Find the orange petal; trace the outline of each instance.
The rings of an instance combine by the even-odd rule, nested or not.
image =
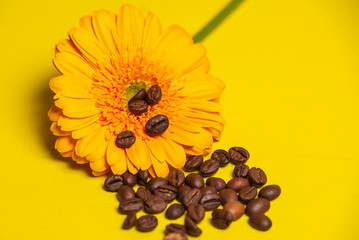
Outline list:
[[[174,63],[176,68],[180,75],[185,74],[189,72],[191,72],[197,69],[197,72],[208,72],[210,66],[207,64],[206,50],[202,43],[197,43],[195,44],[190,46],[187,51],[183,52],[182,53],[178,58],[174,58],[177,60]],[[198,71],[198,69],[200,69],[203,71]]]
[[[201,133],[193,133],[185,131],[175,126],[172,126],[171,129],[169,129],[162,134],[162,135],[164,138],[172,140],[183,145],[190,146],[197,145],[198,143],[198,139],[197,135]]]
[[[95,103],[93,100],[89,99],[76,99],[64,97],[61,97],[55,101],[55,105],[60,108],[63,109],[63,114],[66,116],[74,118],[80,118],[89,117],[100,113],[100,112],[99,108],[95,107]]]
[[[114,43],[112,39],[111,30],[109,29],[116,29],[116,22],[115,16],[111,14],[107,11],[101,10],[97,11],[95,11],[92,18],[93,27],[97,38],[99,42],[103,44],[107,48],[109,52],[115,52],[116,48]]]
[[[178,169],[183,167],[184,164],[186,160],[186,156],[182,146],[176,143],[171,140],[165,139],[161,137],[159,137],[158,140],[165,151],[167,157],[166,161],[173,167]]]
[[[149,157],[148,148],[146,144],[143,140],[138,137],[135,142],[131,147],[125,149],[127,155],[131,162],[139,169],[144,170],[148,169],[151,165],[151,162]]]
[[[106,153],[106,157],[108,164],[112,166],[116,165],[116,172],[122,172],[121,174],[127,170],[127,157],[124,149],[117,147],[117,144],[116,146],[115,141],[116,137],[114,136],[109,140]]]
[[[200,132],[200,126],[189,121],[183,118],[177,118],[174,124],[172,125],[187,132],[197,133]],[[170,125],[170,127],[169,130],[171,127]]]
[[[163,161],[164,163],[167,159],[167,156],[163,148],[163,146],[161,146],[159,141],[158,138],[160,137],[153,137],[147,140],[146,139],[146,143],[150,152],[152,152],[152,153],[157,160],[162,163]]]
[[[98,161],[98,160],[106,157],[106,152],[108,144],[108,141],[105,140],[100,143],[100,144],[96,149],[96,150],[92,152],[88,155],[85,157],[91,162]]]
[[[73,43],[71,40],[67,39],[62,39],[56,46],[57,51],[60,52],[68,52],[76,54],[81,54],[81,53]]]
[[[219,141],[220,139],[220,134],[221,132],[213,128],[203,128],[206,130],[211,133],[212,137],[216,140]]]
[[[85,164],[89,162],[85,157],[81,157],[77,155],[76,155],[75,151],[72,151],[72,159],[78,164]]]
[[[56,125],[58,124],[55,122],[53,122],[50,128],[50,129],[55,136],[67,136],[71,135],[71,132],[66,131],[62,131],[60,127]]]
[[[169,168],[167,162],[162,162],[158,161],[156,157],[150,152],[150,156],[154,172],[157,177],[161,177],[166,178],[168,176]]]
[[[207,81],[203,80],[204,81],[186,81],[186,82],[183,88],[178,91],[178,96],[183,97],[185,97],[192,100],[209,100],[214,99],[221,95],[222,91],[222,89],[218,88],[218,86]]]
[[[103,127],[98,123],[95,123],[91,124],[82,128],[75,130],[72,133],[72,137],[75,139],[79,139],[83,138],[88,135],[99,129],[101,127]]]
[[[221,123],[223,125],[225,124],[225,120],[223,116],[220,114],[216,112],[206,112],[195,110],[182,110],[181,112],[185,117],[192,118],[202,119],[209,120]]]
[[[181,108],[188,109],[193,109],[200,110],[206,112],[215,112],[222,111],[224,107],[219,104],[211,101],[198,100],[200,99],[195,100],[189,99],[185,99]]]
[[[68,98],[81,99],[92,99],[93,97],[93,95],[89,93],[89,91],[84,88],[79,86],[73,85],[71,88],[69,87],[66,88],[56,94],[53,98],[56,99],[60,98],[63,96]]]
[[[86,118],[70,118],[63,115],[61,115],[58,120],[58,124],[61,128],[61,130],[66,131],[72,131],[83,128],[93,123],[99,119],[99,117],[100,116],[96,115]]]
[[[69,75],[75,75],[80,77],[81,78],[86,77],[92,80],[92,76],[94,72],[94,68],[87,63],[84,58],[78,55],[79,54],[75,54],[68,52],[59,52],[55,57],[53,61],[56,67],[62,74]]]
[[[139,170],[140,169],[136,167],[130,160],[128,156],[127,155],[126,161],[127,159],[127,167],[129,172],[133,174],[136,174]]]
[[[153,167],[153,164],[148,170],[150,174],[153,178],[156,178],[157,176]]]
[[[91,169],[97,172],[102,172],[106,171],[109,167],[109,165],[107,163],[105,158],[102,158],[94,162],[90,162],[90,165]]]
[[[91,15],[87,15],[87,16],[82,17],[79,22],[80,27],[87,31],[87,33],[94,37],[95,37],[94,29],[92,23],[92,17]]]
[[[197,124],[198,126],[207,127],[211,127],[220,131],[223,131],[224,128],[224,124],[220,123],[219,122],[207,119],[203,119],[192,117],[185,117],[186,120],[193,123]]]
[[[55,143],[55,148],[61,153],[72,151],[74,149],[76,142],[76,140],[72,139],[71,136],[60,136],[62,137],[58,137]]]
[[[155,44],[161,33],[161,26],[160,22],[156,16],[153,13],[149,12],[146,17],[145,22],[143,33],[142,44],[143,44],[145,48],[153,49]]]
[[[49,85],[53,92],[57,93],[62,91],[66,89],[70,89],[73,87],[80,87],[88,91],[91,89],[92,83],[90,79],[86,77],[77,76],[73,75],[62,75],[53,78],[50,80]]]
[[[60,153],[62,157],[71,157],[72,156],[72,152],[74,151],[68,151],[70,152],[66,152]]]
[[[95,176],[101,176],[106,174],[110,172],[112,170],[109,168],[104,171],[100,172],[92,171],[92,174]]]
[[[100,146],[101,142],[106,140],[105,139],[105,135],[106,129],[107,128],[103,127],[92,133],[77,141],[75,148],[76,154],[81,157],[84,157],[88,155],[94,151],[96,151],[97,147]]]
[[[62,114],[62,109],[59,108],[54,105],[49,109],[48,113],[49,119],[52,121],[58,121],[58,120]]]

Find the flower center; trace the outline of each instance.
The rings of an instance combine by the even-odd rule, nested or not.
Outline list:
[[[147,91],[149,88],[149,86],[145,85],[146,84],[141,81],[137,81],[133,83],[125,90],[125,95],[127,102],[135,96],[140,90],[145,89]]]

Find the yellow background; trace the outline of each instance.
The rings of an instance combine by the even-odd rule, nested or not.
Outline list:
[[[260,167],[266,171],[269,184],[279,184],[282,188],[282,195],[274,201],[267,215],[273,220],[273,227],[267,232],[256,231],[248,225],[246,216],[235,222],[225,231],[213,228],[209,222],[210,214],[198,225],[204,232],[199,239],[359,239],[358,219],[359,213],[359,157],[358,148],[359,138],[358,115],[359,97],[359,3],[354,0],[304,0],[298,1],[276,0],[247,0],[204,41],[212,65],[211,73],[223,79],[227,86],[222,96],[223,111],[227,124],[221,140],[213,147],[228,149],[235,144],[247,148],[251,154],[248,165]],[[50,123],[46,113],[52,102],[52,94],[48,87],[49,78],[58,75],[51,63],[54,45],[62,38],[71,27],[78,25],[78,19],[94,10],[104,8],[117,11],[123,1],[69,1],[14,1],[0,2],[0,66],[1,72],[0,102],[1,106],[0,239],[162,239],[165,226],[170,222],[159,213],[159,224],[155,231],[145,234],[132,229],[127,231],[119,229],[125,217],[117,213],[118,202],[115,195],[101,190],[105,177],[91,177],[87,167],[75,165],[70,159],[60,158],[53,148],[54,140],[49,130]],[[136,0],[130,2],[144,11],[151,11],[158,15],[163,25],[180,24],[193,35],[229,2],[184,0],[180,1]],[[219,171],[219,176],[229,179],[234,166],[230,165]],[[183,218],[173,222],[183,223]]]

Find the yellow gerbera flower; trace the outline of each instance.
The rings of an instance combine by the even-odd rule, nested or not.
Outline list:
[[[148,170],[152,176],[167,177],[170,166],[177,168],[183,167],[187,155],[204,155],[210,153],[214,138],[218,140],[224,125],[224,119],[220,114],[221,106],[217,103],[224,88],[223,81],[208,74],[210,67],[204,46],[200,43],[194,44],[191,36],[179,26],[171,26],[162,31],[158,18],[150,12],[145,18],[138,9],[129,5],[122,5],[118,15],[106,10],[95,11],[93,15],[81,18],[79,27],[74,28],[68,32],[69,39],[62,40],[56,46],[54,64],[62,75],[51,79],[50,86],[55,93],[55,101],[48,114],[52,122],[51,130],[57,137],[55,148],[65,157],[71,157],[79,164],[89,163],[94,175],[101,175],[111,171],[116,174],[122,174],[127,170],[134,174],[141,170]],[[148,107],[148,111],[139,115],[132,114],[127,107],[128,101],[141,89],[147,89],[153,85],[159,85],[163,91],[160,103]],[[148,120],[157,115],[164,115],[168,117],[170,125],[164,133],[158,136],[151,136],[146,133],[145,126]],[[117,135],[128,129],[136,134],[136,142],[130,148],[119,148],[115,143]]]

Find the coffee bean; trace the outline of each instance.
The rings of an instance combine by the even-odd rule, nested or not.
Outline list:
[[[182,200],[183,205],[187,208],[189,205],[193,204],[197,204],[199,201],[201,197],[201,193],[200,189],[196,188],[192,188],[194,189],[189,190],[183,198],[183,202]]]
[[[105,180],[104,184],[104,188],[106,191],[113,192],[117,192],[123,185],[123,180],[122,176],[118,175],[112,175]]]
[[[169,185],[171,185],[177,188],[183,184],[184,182],[185,177],[184,174],[181,170],[175,169],[173,169],[169,172],[168,177],[168,181]]]
[[[206,185],[209,186],[213,186],[218,191],[219,191],[225,188],[226,186],[226,184],[224,180],[220,178],[212,177],[211,177],[206,180]]]
[[[221,167],[222,167],[226,166],[229,162],[229,156],[227,151],[222,149],[217,149],[219,150],[215,150],[211,156],[211,159],[213,159],[219,162],[220,166]]]
[[[147,213],[157,213],[161,212],[166,209],[167,205],[167,203],[162,197],[158,196],[151,196],[145,201],[144,208]]]
[[[146,185],[147,181],[149,177],[149,173],[148,170],[140,170],[137,174],[137,180],[138,184],[142,185]]]
[[[199,168],[203,162],[203,156],[201,155],[194,155],[192,156],[187,156],[187,160],[184,166],[185,171],[190,172],[198,170]]]
[[[186,232],[190,235],[194,236],[198,236],[201,235],[202,231],[190,217],[186,217],[185,220],[185,224]]]
[[[245,203],[246,203],[255,198],[257,194],[257,188],[256,188],[252,186],[247,186],[240,190],[238,196],[239,200],[240,200]]]
[[[199,202],[202,206],[203,205],[206,211],[213,210],[217,208],[221,203],[221,198],[216,194],[210,193],[212,194],[207,194],[202,196]],[[236,198],[237,200],[237,197]]]
[[[246,149],[239,147],[233,147],[228,150],[230,161],[235,164],[244,163],[248,160],[250,155],[248,151]]]
[[[172,232],[173,233],[185,233],[186,231],[186,229],[184,225],[172,223],[172,224],[167,225],[166,227],[166,231],[170,233]]]
[[[232,189],[227,188],[225,189],[221,189],[223,190],[219,191],[219,196],[221,200],[222,205],[224,205],[229,202],[236,201],[238,201],[237,193]]]
[[[162,91],[160,87],[157,85],[153,85],[148,89],[147,94],[146,100],[149,105],[154,105],[158,103],[161,99],[162,95]]]
[[[219,162],[213,159],[211,159],[202,163],[199,169],[201,175],[206,177],[210,176],[214,174],[218,171],[220,164],[219,166]]]
[[[233,217],[231,213],[229,211],[222,209],[215,209],[212,213],[212,219],[211,221],[213,225],[217,228],[224,229],[228,227],[232,222],[233,221]]]
[[[167,234],[166,234],[164,238],[162,239],[165,240],[188,240],[187,236],[183,233],[178,233],[172,232]]]
[[[266,216],[263,214],[254,214],[249,217],[249,222],[251,226],[258,230],[265,231],[271,228],[272,224],[271,220]]]
[[[217,190],[212,186],[207,186],[205,187],[200,189],[201,191],[202,196],[206,194],[210,194],[214,193],[212,194],[217,194]]]
[[[176,204],[172,204],[166,211],[165,214],[166,218],[171,219],[171,220],[176,219],[182,216],[185,212],[185,208],[180,204],[174,203]]]
[[[234,176],[239,177],[241,177],[246,178],[248,174],[249,170],[249,167],[248,166],[243,164],[244,163],[241,163],[236,165],[233,172]]]
[[[248,178],[251,184],[256,187],[260,187],[267,183],[267,179],[266,175],[262,169],[253,167],[249,170],[248,177]]]
[[[170,202],[174,200],[176,198],[177,190],[175,187],[168,185],[162,185],[164,186],[160,186],[155,190],[154,191],[154,195],[159,196],[161,196],[165,201]]]
[[[238,192],[245,187],[249,186],[250,185],[248,180],[246,178],[236,177],[238,178],[234,178],[229,181],[228,180],[227,187],[228,188],[230,188],[237,192]]]
[[[120,202],[124,201],[125,200],[131,199],[135,197],[135,193],[133,189],[131,189],[133,188],[127,185],[123,185],[118,191],[117,193],[117,197]]]
[[[244,214],[245,210],[244,206],[241,202],[237,201],[233,201],[225,204],[223,208],[231,213],[233,217],[233,221],[237,220]]]
[[[133,145],[136,140],[136,138],[135,134],[131,131],[127,130],[128,131],[124,131],[119,134],[118,135],[115,142],[118,147],[123,148],[127,148]]]
[[[147,102],[143,100],[134,100],[128,104],[128,108],[130,112],[136,115],[141,115],[143,113],[147,112],[148,106]]]
[[[269,210],[270,206],[270,202],[266,199],[264,198],[257,198],[252,200],[247,204],[246,209],[245,211],[247,215],[262,213],[264,213]]]
[[[121,201],[120,205],[119,206],[119,211],[121,212],[125,212],[127,213],[133,211],[139,211],[143,206],[143,201],[141,199],[137,198],[131,198],[133,199],[128,199]]]
[[[191,186],[190,188],[188,185],[184,185],[180,187],[177,192],[177,200],[180,202],[182,202],[183,198],[188,191],[191,190]]]
[[[259,192],[258,196],[262,198],[264,198],[270,201],[271,201],[277,198],[281,193],[281,188],[277,185],[267,185],[266,187],[262,188]]]
[[[145,216],[141,216],[137,221],[137,225],[136,226],[139,231],[143,232],[147,232],[152,230],[157,226],[158,222],[157,218],[155,216],[151,215],[143,215]]]
[[[166,185],[168,184],[166,179],[159,177],[155,178],[154,178],[147,182],[146,187],[149,190],[153,193],[155,189],[156,189],[160,186]]]
[[[197,173],[191,173],[187,175],[185,179],[186,184],[193,188],[203,188],[204,186],[204,181],[202,177]]]
[[[130,103],[136,100],[145,100],[146,96],[146,91],[145,89],[141,89],[141,90],[137,92],[137,94],[132,97],[128,102],[129,103]]]
[[[129,212],[126,217],[122,226],[123,229],[129,229],[136,225],[136,212]]]
[[[188,207],[187,212],[187,216],[191,218],[194,222],[198,223],[199,222],[204,219],[205,213],[205,209],[203,205],[199,204],[190,204]]]
[[[148,134],[152,136],[156,136],[161,134],[164,132],[165,132],[169,125],[169,121],[167,117],[164,115],[155,115],[157,116],[153,117],[149,120],[148,121],[145,126],[145,129]]]
[[[128,185],[132,187],[136,185],[137,184],[137,180],[136,176],[131,173],[127,171],[122,175],[124,184]]]
[[[151,191],[142,187],[140,187],[137,189],[136,196],[144,201],[145,201],[150,197],[152,196],[152,193],[150,192]]]

